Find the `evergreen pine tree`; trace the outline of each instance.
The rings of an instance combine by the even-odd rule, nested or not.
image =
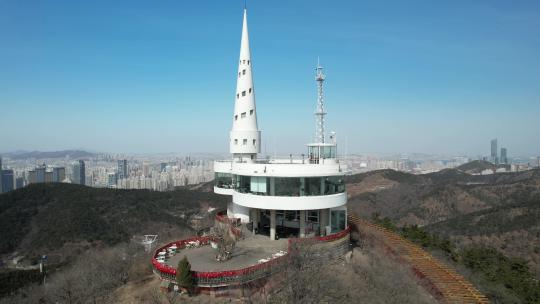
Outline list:
[[[186,289],[189,291],[193,285],[193,281],[191,271],[191,265],[185,255],[182,260],[179,261],[176,273],[176,277],[177,283],[180,288]]]

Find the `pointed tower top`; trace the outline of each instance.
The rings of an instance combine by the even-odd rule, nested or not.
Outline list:
[[[230,134],[230,151],[235,159],[255,159],[260,150],[260,139],[261,137],[257,122],[257,115],[255,101],[255,90],[253,82],[252,67],[247,20],[247,9],[244,8],[241,43],[238,69],[234,116],[232,128]]]
[[[247,21],[247,10],[245,7],[244,10],[243,23],[242,30],[241,45],[240,56],[240,60],[245,59],[247,59],[246,60],[250,58],[250,54],[249,37]]]

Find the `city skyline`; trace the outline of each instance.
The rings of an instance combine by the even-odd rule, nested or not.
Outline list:
[[[356,153],[409,153],[489,155],[488,140],[498,138],[509,150],[509,156],[540,154],[540,139],[530,133],[538,129],[540,64],[537,57],[540,43],[539,4],[531,1],[513,5],[497,2],[436,4],[419,2],[383,4],[344,2],[337,6],[323,2],[269,3],[248,2],[254,21],[250,24],[256,80],[259,127],[263,130],[261,154],[304,153],[295,143],[313,140],[315,101],[313,70],[319,56],[327,74],[327,121],[341,142],[341,152]],[[86,150],[121,153],[194,153],[198,152],[225,153],[235,91],[234,76],[237,62],[227,55],[239,51],[240,35],[235,31],[243,3],[182,3],[164,2],[159,5],[97,2],[77,4],[64,1],[46,3],[0,3],[0,33],[5,43],[0,54],[0,106],[2,110],[0,152],[19,150],[57,150],[79,148]]]

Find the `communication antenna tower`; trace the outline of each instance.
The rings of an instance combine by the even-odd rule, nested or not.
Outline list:
[[[326,113],[324,109],[324,92],[323,88],[324,86],[325,76],[323,72],[323,68],[324,67],[320,66],[319,57],[318,60],[316,69],[316,78],[318,90],[317,108],[315,113],[316,121],[316,131],[315,138],[317,143],[325,143],[324,121]]]

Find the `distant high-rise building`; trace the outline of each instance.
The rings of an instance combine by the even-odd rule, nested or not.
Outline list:
[[[45,182],[48,183],[52,183],[53,181],[53,172],[51,171],[46,171],[45,174]]]
[[[164,172],[166,171],[167,163],[160,163],[160,172]]]
[[[3,192],[8,192],[14,190],[14,174],[13,170],[12,170],[6,169],[8,170],[2,170],[1,178],[2,188]]]
[[[43,165],[36,167],[35,171],[36,175],[35,183],[45,183],[46,181],[46,166],[44,163]]]
[[[0,178],[2,175],[2,159],[0,156]],[[2,183],[0,180],[0,194],[4,192],[3,191]]]
[[[24,178],[22,177],[17,177],[15,180],[15,189],[20,189],[24,187]]]
[[[507,149],[505,148],[501,148],[500,157],[500,163],[503,164],[508,164],[507,153]]]
[[[117,178],[119,179],[123,179],[128,178],[128,169],[127,160],[123,159],[125,160],[118,160],[118,171]]]
[[[27,184],[32,184],[36,183],[36,171],[34,170],[30,170],[29,172],[28,170],[27,179]]]
[[[491,160],[494,164],[498,164],[498,148],[497,139],[492,139],[491,142]]]
[[[54,168],[53,169],[53,174],[52,181],[58,183],[63,182],[65,179],[65,168],[63,167],[56,167]]]
[[[109,188],[113,188],[116,187],[117,183],[117,174],[113,172],[109,172],[111,173],[108,173],[108,186]]]
[[[72,183],[74,184],[85,185],[85,164],[83,160],[79,160],[73,164],[72,173]]]

